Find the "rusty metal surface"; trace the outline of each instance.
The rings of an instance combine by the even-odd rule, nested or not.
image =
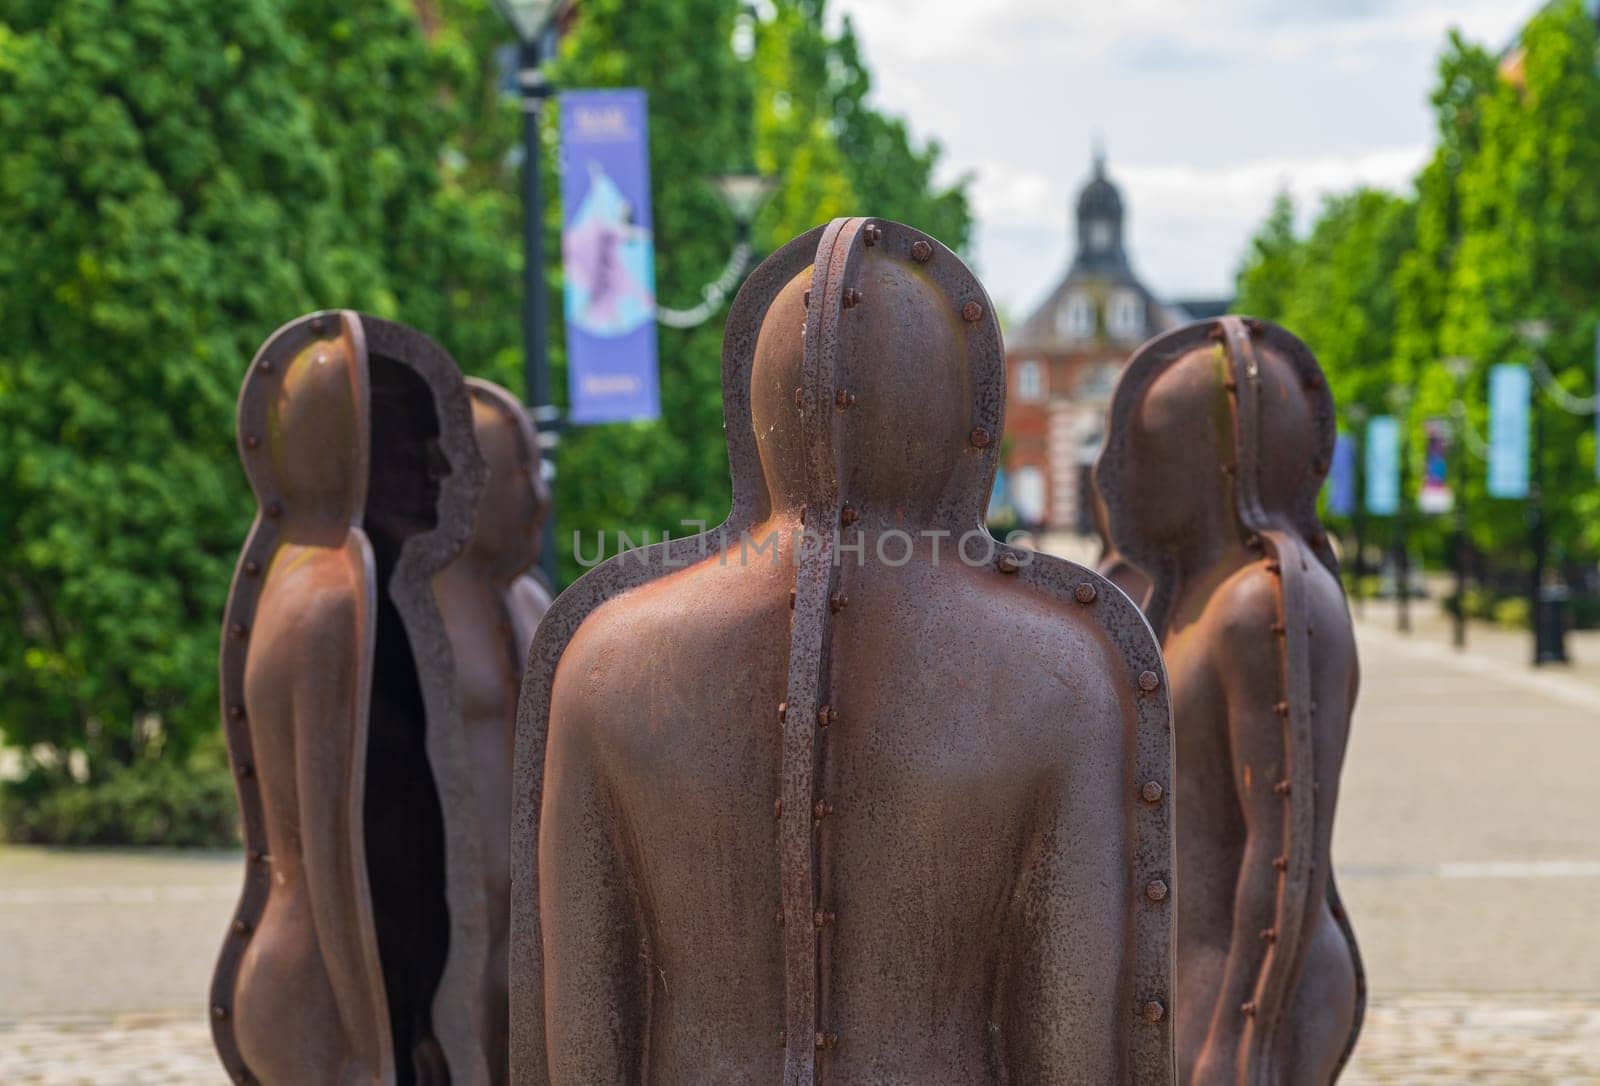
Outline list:
[[[311,313],[270,336],[246,374],[239,402],[239,449],[259,510],[240,557],[225,615],[220,665],[223,722],[240,801],[246,852],[245,885],[212,982],[213,1037],[224,1066],[234,1081],[276,1084],[325,1081],[485,1082],[476,994],[485,955],[481,864],[447,639],[431,594],[431,579],[464,544],[483,475],[461,375],[442,349],[411,329],[348,311]]]
[[[475,437],[488,469],[472,535],[463,552],[434,579],[434,590],[452,647],[457,692],[471,772],[481,844],[487,928],[486,964],[481,985],[483,1046],[491,1083],[504,1083],[509,1076],[507,983],[511,783],[517,698],[523,669],[533,634],[551,601],[543,585],[529,574],[538,559],[543,527],[550,505],[550,492],[541,475],[537,435],[525,409],[509,391],[484,380],[467,378]]]
[[[981,526],[1003,428],[1004,377],[999,333],[986,293],[953,253],[908,226],[848,218],[796,238],[754,272],[732,307],[724,344],[725,417],[735,498],[721,528],[620,556],[592,570],[554,602],[531,647],[518,718],[512,849],[512,1065],[514,1082],[1172,1082],[1172,739],[1164,667],[1140,611],[1099,575],[1071,563],[993,544]]]
[[[1188,326],[1147,342],[1128,365],[1113,397],[1107,442],[1094,472],[1116,550],[1150,575],[1152,586],[1146,608],[1171,668],[1178,743],[1178,869],[1185,890],[1178,907],[1178,1053],[1181,1078],[1193,1083],[1323,1083],[1335,1080],[1358,1036],[1366,991],[1359,954],[1333,881],[1330,851],[1338,782],[1358,680],[1354,640],[1334,557],[1316,515],[1316,499],[1335,441],[1333,404],[1320,369],[1302,342],[1274,324],[1230,317]]]

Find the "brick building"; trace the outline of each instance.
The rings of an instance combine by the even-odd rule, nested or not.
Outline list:
[[[1134,274],[1125,247],[1125,208],[1117,187],[1107,177],[1104,156],[1097,153],[1092,177],[1080,192],[1076,207],[1076,253],[1063,279],[1028,318],[1007,334],[1006,499],[1024,524],[1052,531],[1092,532],[1090,508],[1084,501],[1089,471],[1100,449],[1109,399],[1120,371],[1134,348],[1152,336],[1193,319],[1225,310],[1227,303],[1167,304],[1156,298]]]

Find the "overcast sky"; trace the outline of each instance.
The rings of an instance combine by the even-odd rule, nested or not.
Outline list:
[[[949,176],[972,172],[978,272],[999,304],[1017,321],[1046,293],[1069,259],[1069,209],[1089,170],[1093,140],[1100,135],[1129,210],[1130,250],[1136,269],[1159,296],[1228,295],[1241,253],[1279,188],[1287,187],[1305,209],[1326,193],[1363,183],[1404,190],[1429,151],[1434,125],[1428,101],[1436,61],[1451,26],[1498,50],[1540,4],[1533,0],[835,0],[834,16],[851,15],[876,78],[877,104],[906,117],[917,135],[943,143]]]

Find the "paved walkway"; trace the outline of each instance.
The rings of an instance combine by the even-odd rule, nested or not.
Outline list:
[[[1364,679],[1343,785],[1335,852],[1342,889],[1367,960],[1373,998],[1365,1032],[1345,1083],[1423,1086],[1462,1083],[1600,1083],[1600,817],[1600,638],[1574,639],[1575,669],[1534,672],[1523,664],[1524,638],[1477,627],[1466,655],[1455,654],[1424,603],[1411,638],[1391,633],[1392,613],[1370,604],[1360,631]],[[0,1083],[221,1083],[211,1049],[203,1005],[211,967],[240,881],[236,855],[0,849]]]

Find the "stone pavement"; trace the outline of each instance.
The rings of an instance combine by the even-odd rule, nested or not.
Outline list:
[[[1371,1086],[1494,1083],[1600,1084],[1600,833],[1600,637],[1574,639],[1575,669],[1534,672],[1523,664],[1526,639],[1476,626],[1466,655],[1455,654],[1424,602],[1410,638],[1392,633],[1392,612],[1371,603],[1359,628],[1364,676],[1343,785],[1334,850],[1340,884],[1366,958],[1372,994],[1366,1029],[1345,1082]],[[0,847],[0,1083],[220,1083],[204,1011],[209,973],[240,882],[240,859],[234,854],[75,852]]]

